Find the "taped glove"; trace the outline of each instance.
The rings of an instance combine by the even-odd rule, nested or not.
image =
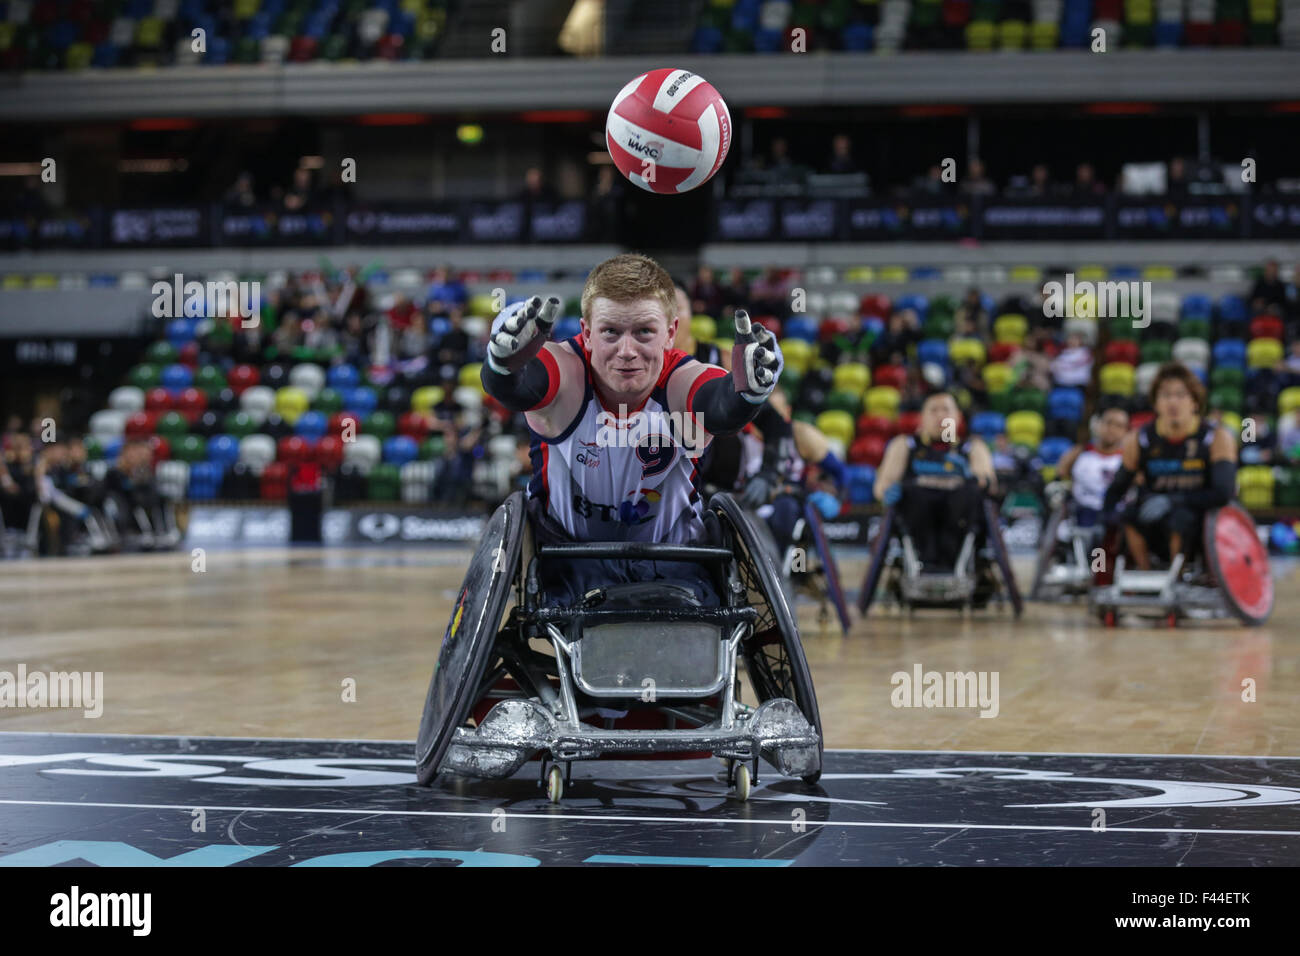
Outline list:
[[[500,313],[494,321],[487,351],[487,363],[492,370],[503,375],[513,375],[536,356],[549,338],[560,311],[562,301],[553,295],[544,301],[538,296],[534,296],[525,301],[509,306]]]
[[[747,311],[738,309],[735,314],[736,340],[732,352],[733,368],[737,389],[746,400],[756,405],[765,401],[775,388],[784,365],[783,357],[775,336],[770,330],[752,323]]]
[[[738,497],[739,502],[746,508],[754,509],[768,502],[771,498],[776,486],[773,476],[760,472],[747,480]]]
[[[886,506],[893,506],[898,504],[902,496],[902,487],[901,483],[895,483],[885,490],[882,501]]]
[[[809,494],[808,499],[822,516],[825,520],[832,520],[839,515],[841,508],[841,503],[835,496],[825,491],[818,490]]]

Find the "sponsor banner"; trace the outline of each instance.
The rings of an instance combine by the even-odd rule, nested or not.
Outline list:
[[[122,209],[110,210],[106,225],[106,244],[110,247],[184,247],[209,245],[210,240],[206,207],[196,205]]]
[[[971,208],[968,202],[931,200],[912,201],[852,200],[846,203],[844,238],[851,241],[878,241],[901,238],[916,239],[950,239],[968,236],[972,229]]]
[[[533,241],[540,242],[579,242],[587,237],[587,209],[584,201],[569,201],[557,203],[537,203],[532,207],[530,221],[530,234]]]
[[[475,541],[481,536],[485,522],[484,516],[423,510],[362,508],[327,510],[322,517],[322,541],[327,545],[452,543]],[[250,547],[286,545],[290,542],[291,519],[288,507],[273,508],[194,505],[190,508],[186,544],[193,547],[224,546]]]
[[[465,225],[465,217],[460,203],[392,204],[369,205],[349,210],[343,218],[344,237],[347,241],[362,244],[446,243],[460,241]]]
[[[336,216],[332,210],[324,206],[294,211],[289,211],[263,206],[250,209],[222,209],[218,217],[215,240],[218,245],[251,246],[288,246],[337,244],[338,238],[335,234]]]
[[[1139,200],[1121,198],[1116,200],[1114,213],[1116,239],[1158,239],[1233,238],[1242,236],[1242,199],[1235,196],[1219,197],[1188,197],[1180,199],[1161,197]]]
[[[1247,229],[1250,236],[1257,238],[1300,238],[1300,197],[1290,197],[1284,198],[1271,197],[1258,199],[1250,204],[1247,220]]]
[[[1046,201],[1034,199],[989,199],[982,204],[979,221],[984,239],[1037,239],[1041,238],[1102,239],[1107,237],[1108,216],[1106,199],[1062,199]]]
[[[92,248],[101,244],[98,210],[85,213],[66,212],[43,216],[25,215],[0,216],[0,249],[38,248],[43,249],[69,249]]]
[[[522,242],[525,235],[525,208],[522,202],[491,203],[487,202],[475,202],[469,204],[467,219],[467,238],[472,241],[483,242]]]
[[[768,199],[753,199],[749,200],[722,200],[715,203],[714,238],[719,241],[769,241],[777,238],[777,210],[775,201]]]
[[[782,238],[790,240],[832,240],[838,237],[838,216],[839,204],[831,199],[807,200],[794,199],[780,201],[780,232]]]

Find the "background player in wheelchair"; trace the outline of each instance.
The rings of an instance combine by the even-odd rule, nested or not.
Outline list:
[[[916,434],[895,436],[887,446],[875,480],[875,494],[886,507],[859,602],[864,614],[872,599],[882,571],[887,564],[893,570],[887,588],[902,606],[983,607],[1000,588],[992,563],[1000,566],[1003,585],[1019,613],[1020,605],[992,501],[998,490],[997,478],[989,449],[978,436],[959,441],[960,411],[952,394],[941,390],[925,397]],[[900,551],[891,558],[890,543],[895,534],[900,540]]]
[[[1236,481],[1237,446],[1234,434],[1202,416],[1207,405],[1204,387],[1195,373],[1179,362],[1163,364],[1151,384],[1149,396],[1156,418],[1124,438],[1120,467],[1103,500],[1103,520],[1108,527],[1122,529],[1122,535],[1111,535],[1106,567],[1114,567],[1113,580],[1093,592],[1094,607],[1110,625],[1118,609],[1152,612],[1165,616],[1171,626],[1182,615],[1217,617],[1234,613],[1251,623],[1261,623],[1272,609],[1272,584],[1266,553],[1261,546],[1249,514],[1233,503]],[[1136,484],[1135,499],[1125,504],[1125,497]]]
[[[661,266],[644,256],[620,254],[593,269],[582,294],[582,334],[561,343],[548,341],[560,300],[534,298],[507,308],[496,320],[482,374],[485,390],[509,410],[524,412],[533,438],[527,506],[517,492],[494,514],[462,588],[429,690],[417,748],[418,777],[427,784],[443,769],[483,776],[508,776],[534,754],[565,764],[613,753],[706,752],[730,759],[730,779],[743,798],[763,756],[783,771],[814,781],[820,771],[821,735],[815,699],[796,629],[771,562],[738,504],[723,494],[705,506],[698,485],[697,457],[714,435],[733,434],[753,419],[777,384],[783,361],[774,337],[739,310],[731,373],[672,348],[677,323],[673,284]],[[652,729],[614,726],[633,711],[653,710],[669,718]],[[760,703],[755,710],[740,704],[736,668],[742,658]],[[558,800],[566,777],[542,767],[551,799]],[[516,604],[501,624],[511,590]],[[553,656],[534,646],[549,641]]]

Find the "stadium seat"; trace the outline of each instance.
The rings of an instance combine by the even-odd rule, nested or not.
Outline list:
[[[971,419],[971,432],[991,443],[996,436],[1006,431],[1006,417],[1002,414],[995,411],[979,411]]]
[[[1043,463],[1055,466],[1062,456],[1073,444],[1072,439],[1061,437],[1046,437],[1041,442],[1038,448],[1038,454]]]
[[[1257,369],[1271,368],[1283,360],[1284,350],[1281,342],[1274,338],[1256,338],[1249,341],[1246,346],[1248,368]]]
[[[1003,392],[1010,388],[1015,378],[1015,372],[1010,366],[1003,363],[994,362],[984,366],[981,372],[982,377],[987,388],[990,393]]]
[[[1133,366],[1125,363],[1111,363],[1102,366],[1100,373],[1100,386],[1102,394],[1108,395],[1131,396],[1135,393],[1136,373]]]
[[[866,397],[866,410],[868,415],[892,418],[897,417],[900,400],[900,394],[898,389],[891,386],[876,385],[867,390]]]
[[[1221,339],[1215,343],[1212,351],[1214,366],[1219,367],[1225,366],[1244,369],[1246,364],[1246,343],[1239,339]]]
[[[1208,367],[1210,356],[1210,348],[1209,343],[1202,339],[1183,338],[1176,342],[1173,347],[1172,352],[1174,359],[1192,368],[1204,369]]]
[[[261,434],[250,434],[241,438],[239,445],[239,463],[245,465],[256,475],[261,475],[267,466],[275,460],[276,449],[274,440],[269,436]]]
[[[994,322],[994,336],[996,341],[1022,345],[1028,330],[1028,321],[1024,315],[1007,314],[998,317]]]
[[[1272,468],[1261,465],[1248,465],[1238,469],[1239,497],[1243,505],[1249,508],[1271,508],[1274,504],[1274,492],[1275,480]]]
[[[1010,441],[1014,444],[1024,445],[1031,448],[1037,448],[1042,440],[1045,429],[1045,423],[1041,414],[1033,411],[1016,411],[1006,417],[1006,433]]]

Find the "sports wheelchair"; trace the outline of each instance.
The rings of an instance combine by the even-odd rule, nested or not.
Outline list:
[[[1101,542],[1104,530],[1100,525],[1086,526],[1081,524],[1078,505],[1066,489],[1049,485],[1046,492],[1050,510],[1044,522],[1039,541],[1030,599],[1038,601],[1056,601],[1086,597],[1093,586],[1092,553]]]
[[[821,774],[823,738],[816,697],[797,628],[775,568],[752,523],[731,496],[722,492],[711,497],[704,514],[713,542],[694,546],[635,542],[541,543],[521,492],[516,491],[492,514],[458,595],[428,690],[417,741],[417,780],[428,786],[443,772],[483,778],[506,778],[538,754],[549,800],[558,802],[571,778],[572,762],[614,755],[697,754],[723,758],[735,797],[745,800],[757,778],[760,755],[781,772],[814,785]],[[539,571],[543,564],[588,558],[692,562],[710,573],[720,606],[704,606],[690,589],[666,582],[635,582],[591,589],[576,607],[548,606]],[[741,702],[736,661],[742,660],[758,701],[753,708]]]
[[[818,604],[818,623],[824,632],[830,622],[830,612],[833,607],[842,635],[848,635],[851,625],[847,602],[842,587],[838,567],[826,535],[822,514],[804,494],[791,494],[791,498],[797,501],[799,512],[789,536],[790,542],[782,548],[768,521],[758,516],[763,512],[750,515],[751,522],[776,565],[789,607],[794,611],[797,595],[805,596]]]
[[[1089,596],[1090,608],[1108,628],[1116,626],[1119,613],[1163,619],[1168,627],[1175,627],[1181,619],[1220,619],[1234,616],[1252,627],[1263,624],[1270,617],[1275,597],[1267,550],[1257,535],[1253,518],[1240,504],[1232,502],[1222,507],[1208,510],[1203,517],[1201,539],[1189,562],[1182,553],[1174,556],[1162,570],[1140,570],[1127,567],[1123,547],[1123,535],[1116,527],[1106,536],[1106,566],[1114,572],[1103,576]]]
[[[995,598],[1000,608],[1009,600],[1016,618],[1023,613],[1023,603],[1001,533],[997,510],[992,500],[985,495],[981,502],[982,527],[968,530],[950,567],[926,568],[918,559],[915,544],[899,509],[892,506],[886,508],[871,546],[867,571],[858,599],[859,612],[866,617],[886,571],[885,591],[892,597],[897,607],[911,614],[916,608],[953,608],[966,612],[984,608]]]

